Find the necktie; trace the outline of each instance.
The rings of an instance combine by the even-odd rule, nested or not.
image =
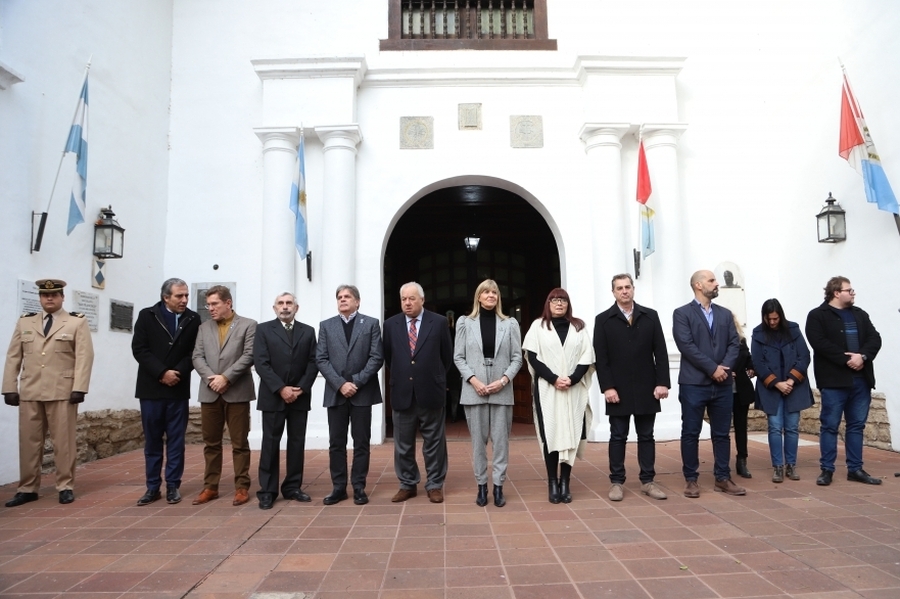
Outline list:
[[[410,355],[414,354],[417,341],[416,319],[412,319],[410,322],[410,326],[408,335],[410,351]]]
[[[291,332],[293,327],[293,323],[292,322],[290,323],[286,323],[284,326],[286,330],[286,331]]]
[[[52,314],[48,314],[43,330],[45,338],[48,335],[51,329],[53,321],[53,318]]]

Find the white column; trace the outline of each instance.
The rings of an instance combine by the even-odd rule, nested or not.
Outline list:
[[[590,210],[592,242],[594,312],[583,316],[592,325],[593,315],[607,309],[613,300],[610,289],[609,281],[614,274],[632,271],[629,267],[631,254],[627,242],[628,225],[622,193],[621,138],[630,128],[630,124],[618,123],[585,123],[580,132],[580,138],[584,142],[591,176],[594,183],[591,187]],[[598,385],[592,385],[590,392],[591,408],[594,416],[588,439],[593,442],[609,441],[609,429],[602,397]]]
[[[264,186],[262,216],[263,220],[261,264],[261,299],[260,314],[263,319],[272,315],[271,308],[275,296],[282,291],[295,292],[295,262],[297,254],[294,243],[294,232],[295,218],[289,207],[290,190],[293,179],[300,130],[296,127],[276,128],[258,128],[254,130],[263,144]]]
[[[318,277],[322,300],[323,314],[330,314],[329,308],[335,305],[334,294],[337,286],[344,283],[356,284],[355,258],[356,254],[356,180],[355,161],[358,143],[363,139],[359,125],[352,125],[315,127],[315,132],[323,143],[323,208],[319,228],[322,239],[328,242],[321,244],[320,256],[313,255],[314,280]]]
[[[685,124],[645,124],[643,128],[643,138],[652,187],[650,205],[655,212],[654,229],[656,240],[655,251],[645,263],[647,273],[652,280],[653,294],[653,307],[658,311],[665,335],[670,358],[670,371],[672,386],[668,399],[662,402],[662,412],[656,416],[655,435],[658,440],[679,439],[681,428],[680,405],[677,398],[677,380],[680,357],[672,335],[672,314],[675,308],[688,302],[693,296],[689,286],[690,266],[685,264],[684,231],[685,207],[681,197],[677,151],[677,141],[686,128]],[[708,438],[708,427],[704,426],[703,438]]]

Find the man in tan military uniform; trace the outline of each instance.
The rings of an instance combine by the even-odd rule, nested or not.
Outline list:
[[[74,502],[74,476],[76,457],[76,431],[77,409],[88,391],[94,354],[88,323],[82,314],[62,310],[64,281],[53,279],[37,280],[42,311],[23,315],[17,323],[8,351],[3,375],[2,392],[6,405],[19,406],[19,444],[20,480],[16,495],[6,503],[7,508],[38,500],[44,442],[48,427],[55,451],[59,502],[65,504]]]

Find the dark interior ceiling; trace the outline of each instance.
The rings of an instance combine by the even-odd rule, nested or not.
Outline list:
[[[463,238],[472,234],[481,238],[479,249],[501,248],[526,254],[537,247],[556,247],[556,242],[543,217],[519,196],[506,190],[494,187],[471,185],[444,188],[428,194],[412,206],[400,219],[391,235],[388,252],[392,254],[396,244],[406,245],[410,240],[415,240],[415,253],[427,254],[434,250],[464,248]]]

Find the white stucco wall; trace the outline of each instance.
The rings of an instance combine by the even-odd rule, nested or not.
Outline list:
[[[148,305],[163,277],[178,276],[190,281],[237,281],[237,312],[267,320],[274,290],[261,290],[263,168],[262,145],[253,129],[265,126],[305,127],[313,282],[288,247],[284,259],[296,261],[300,320],[316,325],[335,311],[322,288],[322,255],[333,250],[318,233],[324,192],[322,144],[313,131],[317,126],[358,124],[363,137],[356,159],[356,279],[365,313],[382,317],[382,256],[394,224],[413,201],[444,181],[505,181],[544,214],[559,243],[563,281],[586,320],[612,297],[593,297],[592,275],[607,280],[612,273],[596,272],[592,258],[589,207],[598,186],[577,134],[584,122],[687,123],[677,145],[686,273],[731,260],[744,272],[748,323],[756,325],[759,305],[769,297],[781,298],[789,318],[804,323],[806,312],[820,302],[823,283],[834,274],[848,275],[885,342],[875,365],[879,391],[886,392],[895,446],[900,448],[900,373],[891,367],[900,355],[900,341],[895,337],[897,282],[891,267],[900,239],[891,217],[865,203],[861,179],[836,155],[842,57],[891,180],[900,187],[900,83],[886,75],[898,72],[900,7],[889,0],[825,0],[741,2],[643,0],[625,3],[550,0],[549,35],[559,41],[558,52],[378,52],[378,39],[387,37],[387,2],[317,3],[282,0],[176,0],[170,3],[58,2],[43,1],[0,4],[0,60],[26,75],[26,81],[0,93],[0,176],[9,218],[0,223],[3,242],[13,260],[4,261],[0,301],[14,306],[15,280],[56,274],[76,289],[89,290],[89,226],[64,236],[66,180],[61,181],[44,252],[28,255],[28,214],[45,204],[77,91],[82,63],[93,51],[89,211],[111,202],[127,230],[126,259],[110,266],[110,283],[100,300],[107,318],[109,297]],[[130,406],[133,370],[125,336],[100,329],[95,383],[85,408]],[[251,60],[318,57],[362,58],[358,92],[352,83],[316,79],[262,82]],[[601,80],[559,82],[560,73],[574,70],[579,56],[685,58],[682,70],[668,85],[655,78],[608,74]],[[847,211],[849,241],[835,246],[816,244],[814,216],[830,190]],[[399,116],[434,116],[435,150],[398,150]],[[509,148],[509,115],[542,115],[545,146],[539,150]],[[636,141],[629,133],[622,140],[622,197],[629,220],[627,238],[636,238],[634,198]],[[652,256],[637,286],[637,301],[662,298],[672,306],[690,298],[689,285],[660,290]],[[315,388],[308,446],[323,447],[327,439],[320,380]],[[455,107],[462,102],[482,102],[484,130],[458,131]],[[14,450],[15,424],[11,409],[0,418],[1,451]],[[516,77],[540,72],[549,79],[522,86]],[[0,315],[0,330],[10,331],[15,316],[9,308]],[[471,81],[486,66],[496,69],[494,81]],[[677,399],[665,404],[671,426],[677,426]],[[464,83],[444,85],[436,80],[455,70]],[[15,470],[0,464],[0,481],[15,478]],[[672,324],[668,309],[661,314],[666,329]],[[376,433],[385,419],[376,414]]]
[[[22,74],[26,80],[0,92],[0,246],[3,250],[0,272],[0,335],[5,345],[17,319],[17,281],[51,277],[67,280],[65,308],[72,309],[71,290],[94,292],[100,295],[100,328],[92,335],[96,354],[90,392],[81,410],[133,407],[135,364],[130,351],[131,335],[109,331],[109,300],[132,301],[137,309],[157,299],[160,282],[167,276],[163,262],[166,234],[168,160],[167,143],[173,7],[169,1],[119,2],[115,0],[92,0],[80,2],[14,0],[0,3],[0,60]],[[65,163],[52,204],[41,252],[30,254],[31,212],[45,210],[80,90],[85,64],[93,54],[89,88],[89,149],[86,223],[78,226],[67,238],[68,201],[74,174],[74,162]],[[106,290],[93,290],[90,283],[94,219],[100,207],[111,204],[126,232],[124,260],[108,262]],[[18,480],[17,409],[0,407],[0,483]]]

